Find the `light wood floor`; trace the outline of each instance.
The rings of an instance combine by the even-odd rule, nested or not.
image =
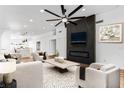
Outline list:
[[[124,69],[120,69],[120,87],[123,88],[124,88]]]

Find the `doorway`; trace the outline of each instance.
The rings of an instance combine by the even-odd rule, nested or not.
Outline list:
[[[54,54],[56,53],[56,39],[52,39],[54,40],[51,40],[51,53]]]

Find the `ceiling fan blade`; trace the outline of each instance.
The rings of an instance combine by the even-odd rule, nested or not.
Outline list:
[[[55,26],[56,27],[57,26],[61,23],[63,22],[62,21],[58,22]]]
[[[69,17],[73,15],[75,13],[81,8],[83,7],[83,5],[79,5],[76,9],[71,12],[68,16]]]
[[[48,19],[50,20],[45,20],[48,21],[57,21],[62,19]]]
[[[67,19],[82,19],[87,17],[83,16],[81,17],[72,17]]]
[[[43,10],[55,16],[60,17],[62,16],[59,16],[59,15],[52,12],[46,9]]]
[[[78,24],[71,21],[67,21],[75,25],[76,25]]]
[[[66,9],[64,9],[64,5],[61,5],[62,14],[65,15]]]
[[[64,24],[66,29],[67,25],[66,22]]]

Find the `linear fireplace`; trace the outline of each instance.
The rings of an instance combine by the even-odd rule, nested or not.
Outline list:
[[[88,58],[89,56],[89,55],[88,51],[69,51],[69,55],[72,56],[77,57],[81,57]]]
[[[78,24],[76,26],[72,24],[67,24],[67,60],[69,60],[80,63],[80,79],[86,80],[85,79],[85,68],[89,66],[91,63],[95,62],[95,15],[94,15],[87,17],[83,19],[83,18],[80,20],[78,20],[74,22]]]
[[[94,62],[95,62],[95,15],[91,15],[93,16],[90,16],[86,18],[79,20],[78,20],[74,22],[78,24],[75,26],[72,24],[68,24],[67,27],[67,59],[70,60],[84,64],[90,64]]]

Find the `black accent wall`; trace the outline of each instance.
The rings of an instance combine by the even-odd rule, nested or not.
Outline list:
[[[73,61],[79,62],[80,63],[89,64],[95,62],[95,15],[93,15],[86,18],[83,18],[83,19],[75,21],[76,24],[77,22],[77,25],[74,25],[70,23],[67,26],[67,59]],[[82,44],[72,44],[71,41],[71,33],[75,33],[78,32],[87,32],[87,38],[86,43]]]

